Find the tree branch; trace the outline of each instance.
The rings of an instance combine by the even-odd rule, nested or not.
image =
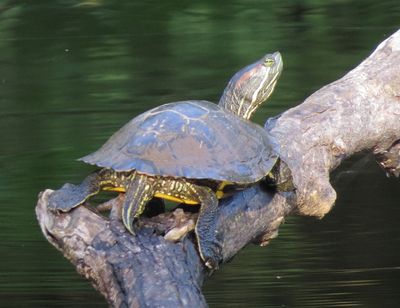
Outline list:
[[[223,246],[223,261],[227,261],[251,241],[266,245],[277,233],[278,227],[286,215],[294,212],[321,217],[330,210],[336,200],[336,193],[329,182],[329,173],[348,157],[360,151],[373,151],[378,161],[388,174],[400,175],[400,30],[378,46],[374,53],[348,74],[311,95],[304,103],[267,122],[265,127],[269,132],[282,160],[291,170],[296,191],[287,193],[270,191],[260,184],[220,201],[218,217],[218,236]],[[110,305],[117,307],[162,306],[207,306],[201,291],[201,286],[208,272],[199,258],[194,238],[191,232],[175,243],[164,239],[163,235],[170,230],[194,225],[196,214],[179,211],[163,214],[150,219],[142,218],[137,236],[131,236],[125,229],[118,218],[123,195],[111,201],[113,209],[109,219],[83,206],[79,207],[68,213],[54,214],[47,210],[47,202],[51,189],[40,194],[36,211],[39,222],[45,237],[71,261],[82,275],[92,281],[93,285],[105,296]]]
[[[329,172],[335,168],[345,159],[358,152],[365,151],[372,151],[377,155],[382,167],[391,174],[398,175],[400,167],[399,162],[399,146],[394,146],[400,137],[400,31],[397,32],[380,44],[374,52],[357,67],[340,79],[324,87],[312,95],[300,105],[287,111],[279,117],[267,122],[266,127],[274,138],[279,147],[279,153],[282,160],[286,162],[292,172],[294,183],[297,189],[296,200],[298,213],[322,217],[330,210],[336,199],[336,193],[329,182]]]

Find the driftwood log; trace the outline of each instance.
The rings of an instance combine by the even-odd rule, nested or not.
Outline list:
[[[266,245],[277,233],[278,227],[286,215],[294,213],[321,217],[331,209],[336,199],[336,194],[329,181],[329,173],[344,160],[357,152],[366,151],[373,152],[378,162],[389,175],[400,175],[400,30],[379,45],[368,58],[342,78],[320,89],[301,104],[268,121],[265,126],[278,146],[281,159],[291,170],[296,191],[281,193],[269,190],[261,185],[257,185],[220,202],[218,226],[218,236],[223,245],[223,261],[228,261],[241,249],[251,242]],[[42,230],[47,240],[63,253],[106,299],[111,306],[124,307],[152,306],[157,307],[207,306],[201,291],[202,284],[209,273],[200,260],[191,230],[197,214],[184,213],[180,210],[140,220],[140,232],[134,237],[127,232],[119,220],[122,195],[102,207],[112,207],[110,218],[105,217],[87,207],[81,206],[68,213],[54,214],[47,210],[47,199],[52,190],[46,190],[40,194],[36,212]],[[181,240],[174,242],[163,238],[166,231],[171,239],[173,233],[188,233]]]

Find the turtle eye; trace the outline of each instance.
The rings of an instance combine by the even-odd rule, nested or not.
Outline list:
[[[273,65],[274,63],[275,65],[275,60],[270,58],[266,58],[264,62],[264,65],[269,67]]]

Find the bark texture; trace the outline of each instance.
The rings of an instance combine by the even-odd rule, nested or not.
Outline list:
[[[296,196],[297,210],[300,214],[322,217],[331,209],[336,199],[336,193],[329,182],[329,173],[335,168],[346,158],[358,152],[365,151],[373,151],[386,172],[399,176],[399,147],[397,143],[400,137],[400,33],[399,31],[381,43],[378,47],[368,58],[342,78],[324,87],[309,97],[300,105],[267,122],[266,127],[274,138],[281,158],[288,166],[292,173],[297,192]]]
[[[346,158],[360,151],[372,151],[388,175],[399,176],[400,170],[400,30],[386,40],[361,64],[342,78],[326,86],[312,95],[302,104],[267,122],[265,126],[270,133],[276,148],[282,160],[292,171],[295,192],[273,192],[259,184],[221,201],[218,214],[218,237],[222,244],[223,261],[228,261],[241,249],[252,241],[264,245],[277,235],[278,228],[285,216],[294,212],[321,217],[331,209],[336,199],[336,194],[329,181],[329,173]],[[194,237],[187,231],[193,228],[196,214],[177,212],[162,214],[150,219],[142,218],[137,236],[133,237],[124,228],[119,219],[122,195],[103,208],[112,208],[111,216],[107,218],[86,207],[81,206],[68,213],[54,214],[47,209],[47,199],[52,190],[46,190],[40,194],[36,210],[37,216],[45,237],[73,263],[81,274],[92,282],[96,289],[103,294],[112,307],[131,307],[154,306],[160,307],[207,306],[201,291],[201,286],[208,272],[199,258]],[[171,234],[171,230],[183,230],[183,238],[175,243],[164,239],[165,232]]]

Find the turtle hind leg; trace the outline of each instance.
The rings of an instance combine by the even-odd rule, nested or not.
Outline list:
[[[82,183],[78,185],[70,184],[68,183],[58,190],[54,191],[49,197],[48,208],[52,211],[58,211],[67,212],[79,205],[83,203],[91,196],[95,195],[100,191],[101,187],[102,180],[101,170],[96,172],[95,172],[86,177]]]
[[[217,222],[218,200],[214,192],[210,188],[194,185],[192,183],[192,189],[197,196],[199,203],[201,203],[198,219],[196,224],[195,231],[198,243],[200,255],[208,268],[213,269],[217,269],[222,258],[221,253],[221,245],[216,236],[217,226]]]
[[[221,259],[221,246],[216,236],[216,225],[218,205],[218,200],[214,191],[210,187],[194,184],[183,179],[168,179],[164,178],[156,181],[155,196],[164,196],[166,199],[171,198],[181,201],[188,204],[200,204],[199,214],[195,229],[199,250],[200,256],[207,266],[212,269],[216,269]]]

